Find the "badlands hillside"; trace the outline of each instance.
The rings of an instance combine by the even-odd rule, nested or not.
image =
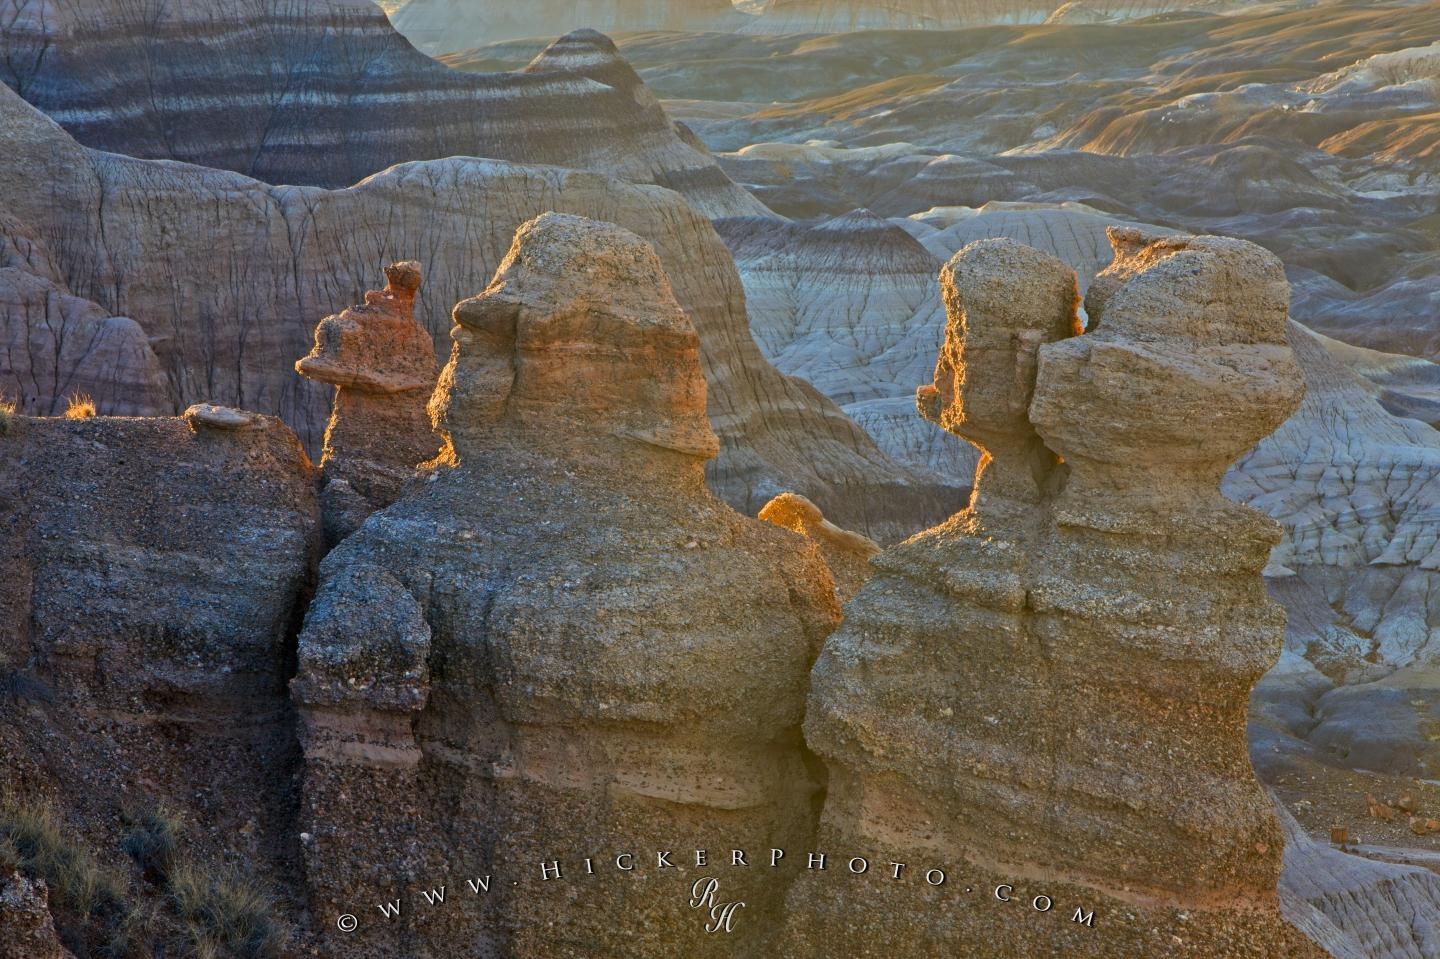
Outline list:
[[[778,0],[503,4],[489,0],[0,0],[0,778],[0,959],[533,957],[1140,956],[1417,959],[1440,951],[1440,3]],[[734,932],[716,936],[690,902],[704,873],[653,859],[669,850],[789,849],[790,859],[721,874]]]

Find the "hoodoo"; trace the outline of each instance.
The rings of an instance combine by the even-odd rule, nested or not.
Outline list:
[[[328,532],[333,541],[351,533],[372,511],[392,504],[418,464],[434,457],[439,447],[425,407],[439,374],[431,335],[414,319],[414,302],[422,280],[419,262],[405,261],[386,267],[386,289],[366,292],[365,303],[324,319],[317,327],[313,352],[295,363],[297,372],[310,379],[334,385],[337,389],[326,431],[321,465]]]
[[[876,558],[877,572],[853,602],[815,667],[806,738],[831,769],[818,846],[882,862],[943,863],[944,876],[879,870],[837,880],[808,870],[790,893],[790,955],[825,956],[838,935],[856,944],[853,955],[986,956],[1321,956],[1279,916],[1276,889],[1283,840],[1269,800],[1253,776],[1244,741],[1249,689],[1280,652],[1284,615],[1265,595],[1260,573],[1279,532],[1274,522],[1219,495],[1224,468],[1295,410],[1304,385],[1285,338],[1288,290],[1279,260],[1250,243],[1216,238],[1166,238],[1121,250],[1086,302],[1092,331],[1077,336],[1075,278],[1059,261],[1008,240],[981,241],[957,253],[943,274],[949,324],[933,387],[920,390],[921,411],[984,449],[973,507]]]
[[[445,446],[431,476],[344,541],[322,564],[320,588],[300,639],[295,693],[305,722],[307,871],[316,910],[328,918],[399,899],[403,913],[395,921],[370,921],[342,944],[345,956],[450,955],[454,941],[482,936],[512,957],[734,955],[765,941],[778,921],[787,876],[780,870],[726,869],[717,896],[747,905],[728,937],[706,933],[707,915],[689,905],[695,881],[709,875],[694,849],[728,860],[730,849],[800,848],[810,840],[813,784],[800,734],[810,663],[839,616],[831,578],[814,552],[788,532],[737,514],[706,491],[703,466],[719,447],[707,417],[697,332],[676,302],[652,246],[624,229],[572,216],[546,214],[523,226],[488,289],[455,307],[454,349],[430,405]],[[444,885],[464,902],[430,911],[420,892]],[[484,896],[465,884],[493,876]],[[656,854],[677,849],[669,867]]]

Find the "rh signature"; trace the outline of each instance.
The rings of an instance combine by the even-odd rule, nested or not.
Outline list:
[[[727,932],[732,931],[735,915],[738,909],[744,908],[745,903],[740,901],[717,902],[718,880],[711,877],[702,877],[693,884],[690,905],[693,909],[707,908],[710,921],[705,924],[706,933]]]

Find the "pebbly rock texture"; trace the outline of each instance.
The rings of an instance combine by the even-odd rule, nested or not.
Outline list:
[[[20,801],[48,802],[68,841],[93,850],[109,873],[128,877],[134,865],[122,850],[121,808],[152,809],[162,803],[182,812],[189,831],[177,853],[190,863],[225,862],[292,903],[298,856],[292,824],[299,756],[285,683],[292,666],[294,632],[320,547],[315,472],[293,433],[273,418],[208,406],[181,418],[94,418],[77,421],[13,417],[0,441],[0,709],[7,781]]]
[[[450,956],[455,941],[474,943],[479,956],[724,956],[756,952],[772,932],[785,893],[783,872],[727,868],[731,849],[801,848],[810,840],[814,789],[800,734],[810,662],[839,617],[832,580],[811,548],[788,533],[738,515],[706,492],[702,465],[719,447],[707,419],[697,333],[674,297],[653,247],[624,229],[572,216],[546,214],[522,226],[488,289],[455,307],[454,347],[431,406],[445,445],[432,474],[342,543],[322,564],[322,583],[301,636],[294,692],[304,721],[306,872],[321,925],[380,901],[402,901],[401,920],[367,923],[343,943],[344,956]],[[696,879],[718,874],[718,863],[696,866],[694,848],[722,859],[721,898],[748,904],[728,937],[704,932],[710,917],[688,905]],[[456,901],[435,909],[420,892],[445,884]],[[540,864],[554,862],[562,876],[544,880]]]
[[[292,363],[312,346],[314,320],[340,302],[359,300],[375,270],[403,255],[423,258],[427,283],[417,302],[416,318],[439,340],[449,329],[448,305],[474,292],[499,264],[518,225],[548,210],[618,221],[655,245],[675,293],[700,332],[711,423],[721,439],[721,453],[708,467],[710,482],[723,498],[750,515],[787,488],[809,496],[840,524],[886,541],[896,539],[956,508],[953,494],[891,461],[835,406],[806,384],[780,375],[762,358],[748,330],[743,289],[727,251],[709,223],[672,192],[590,173],[463,158],[401,165],[345,190],[269,186],[235,174],[86,150],[4,87],[0,89],[0,132],[9,149],[0,152],[0,202],[51,250],[55,271],[72,291],[140,324],[160,360],[174,409],[208,400],[282,415],[317,454],[330,409],[330,389],[295,376]]]
[[[409,0],[391,18],[394,28],[427,54],[461,50],[506,39],[545,36],[582,27],[608,32],[667,30],[730,30],[739,28],[750,18],[738,12],[729,0],[587,0],[581,3],[541,0],[521,5],[498,0]]]
[[[809,539],[823,558],[835,581],[837,596],[841,603],[848,602],[871,575],[870,560],[881,551],[878,544],[866,537],[843,529],[828,521],[812,502],[798,494],[784,493],[770,501],[758,514],[758,519],[788,529]]]
[[[709,154],[681,134],[606,36],[577,30],[541,54],[523,72],[480,75],[452,71],[415,50],[373,4],[359,0],[188,0],[184,4],[127,0],[6,0],[5,30],[0,37],[0,80],[56,120],[86,146],[138,157],[179,160],[242,173],[267,182],[340,188],[401,162],[464,155],[594,170],[678,190],[700,211],[712,216],[765,214],[764,206],[726,177]]]
[[[386,289],[367,292],[364,303],[322,320],[316,330],[314,350],[295,364],[300,375],[337,387],[321,462],[328,539],[334,542],[354,531],[369,514],[396,501],[404,483],[414,476],[416,466],[436,456],[440,444],[431,426],[427,406],[439,372],[431,334],[414,319],[414,302],[422,281],[420,263],[405,260],[386,267]]]
[[[1300,401],[1303,381],[1284,338],[1288,289],[1278,260],[1251,244],[1214,237],[1159,241],[1120,257],[1086,302],[1096,329],[1076,337],[1076,278],[1062,262],[1008,240],[983,241],[963,249],[946,267],[947,334],[932,386],[918,394],[921,411],[984,449],[972,508],[884,553],[815,667],[805,736],[831,770],[818,846],[839,860],[862,855],[878,866],[860,876],[808,873],[791,889],[787,955],[822,956],[843,935],[858,955],[1073,956],[1317,957],[1325,954],[1280,918],[1277,896],[1282,831],[1246,755],[1245,718],[1250,687],[1279,654],[1283,615],[1265,596],[1260,572],[1279,531],[1265,518],[1220,496],[1219,479],[1230,462],[1285,419]],[[941,886],[924,878],[930,867],[946,871]],[[910,864],[901,881],[892,877],[891,861]],[[1001,884],[1011,887],[1009,903],[991,894]]]
[[[8,876],[0,877],[0,957],[7,959],[76,959],[59,941],[49,907],[47,887],[43,880],[32,880],[13,870]]]

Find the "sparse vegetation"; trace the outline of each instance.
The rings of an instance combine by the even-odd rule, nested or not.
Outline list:
[[[9,434],[13,428],[18,408],[16,402],[0,394],[0,437]]]
[[[132,895],[123,877],[102,867],[47,802],[20,799],[8,790],[0,792],[0,871],[17,870],[46,882],[58,932],[72,950],[95,959],[122,959],[165,954],[203,959],[275,959],[288,933],[283,923],[274,918],[272,900],[250,876],[233,867],[213,869],[185,858],[185,822],[177,810],[164,804],[122,810],[126,830],[120,845],[143,871],[145,880],[162,896]]]
[[[95,401],[90,396],[78,393],[71,395],[68,399],[68,404],[64,416],[68,420],[83,420],[93,418],[97,415],[97,409]]]
[[[177,910],[190,927],[197,955],[223,954],[221,948],[243,959],[266,959],[278,955],[283,939],[283,929],[273,917],[273,904],[250,878],[233,869],[214,872],[184,862],[175,867],[169,876],[168,889]]]
[[[163,883],[167,880],[175,866],[181,836],[184,828],[183,819],[178,811],[162,804],[152,807],[124,810],[123,817],[129,828],[122,842],[122,847],[140,866],[147,881]]]
[[[0,798],[0,837],[6,844],[5,856],[14,860],[16,868],[33,878],[43,879],[50,889],[53,903],[76,914],[79,920],[108,922],[124,912],[124,887],[118,879],[101,868],[86,849],[74,840],[72,831],[66,829],[49,804],[32,801],[19,801],[6,794]]]

